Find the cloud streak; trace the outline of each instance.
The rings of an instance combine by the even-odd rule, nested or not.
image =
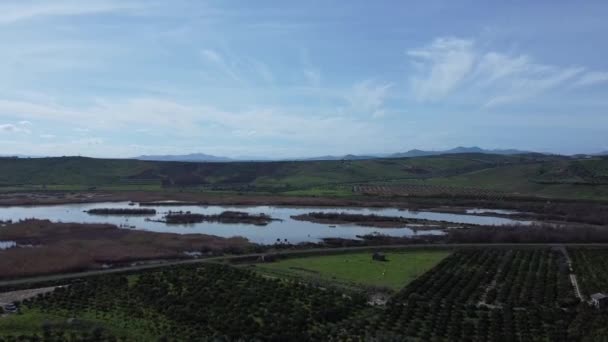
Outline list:
[[[11,24],[23,21],[47,17],[73,16],[108,13],[135,9],[139,7],[134,3],[127,1],[93,0],[88,1],[58,0],[48,1],[44,0],[42,1],[8,1],[0,5],[0,24]]]
[[[236,136],[261,142],[269,139],[291,144],[314,146],[325,146],[329,143],[336,147],[348,145],[354,138],[371,144],[380,130],[364,120],[328,113],[302,115],[302,113],[275,107],[260,107],[247,110],[229,111],[211,106],[185,104],[174,101],[149,98],[135,98],[122,101],[98,101],[93,105],[82,108],[52,106],[48,104],[4,101],[0,101],[0,116],[11,113],[25,119],[44,121],[50,125],[61,127],[72,126],[71,130],[78,133],[90,134],[88,129],[99,134],[105,132],[119,133],[132,131],[134,127],[147,130],[162,131],[164,137],[177,137],[181,140],[201,143],[205,141],[210,142],[223,140],[230,136]],[[111,143],[100,134],[98,140],[75,139],[74,143],[104,145]],[[86,125],[88,130],[73,127],[77,125]],[[3,129],[15,131],[16,124]],[[226,145],[241,144],[239,140]],[[377,102],[370,103],[375,106]]]
[[[212,49],[201,49],[201,55],[205,61],[209,63],[218,69],[224,74],[234,81],[241,82],[243,81],[234,67],[231,62],[230,62],[221,54],[219,52]]]
[[[416,76],[411,79],[412,86],[417,97],[422,100],[435,100],[443,97],[453,90],[457,85],[463,82],[473,69],[476,57],[474,51],[472,50],[473,42],[469,40],[449,38],[439,38],[429,45],[424,47],[410,50],[406,53],[417,62],[416,66],[423,70],[420,76]]]
[[[353,85],[351,93],[348,97],[348,101],[350,102],[352,108],[357,111],[362,111],[368,114],[375,118],[380,118],[385,115],[385,111],[383,107],[390,90],[394,85],[390,83],[379,83],[372,80],[364,80]]]
[[[594,85],[608,82],[608,72],[604,72],[592,71],[594,72],[589,72],[582,76],[575,84],[577,86],[581,86],[581,87]]]
[[[30,134],[31,130],[28,127],[32,124],[28,121],[22,121],[16,124],[0,124],[0,132],[9,133],[17,133]]]
[[[481,104],[485,107],[490,107],[524,101],[547,92],[572,85],[580,87],[594,85],[608,81],[608,72],[590,71],[582,67],[560,67],[536,62],[528,55],[514,55],[493,51],[488,51],[478,47],[474,40],[455,38],[438,38],[429,44],[419,48],[408,50],[407,54],[418,73],[410,78],[410,89],[417,100],[425,102],[438,102],[454,96],[459,97],[472,92],[479,99],[484,99]]]

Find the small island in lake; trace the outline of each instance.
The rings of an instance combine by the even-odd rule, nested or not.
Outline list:
[[[156,215],[156,209],[142,208],[94,208],[96,209],[91,209],[85,212],[94,215]]]
[[[367,215],[363,214],[337,213],[312,212],[305,214],[291,216],[292,220],[305,221],[323,224],[337,225],[338,224],[354,224],[359,226],[385,228],[409,228],[421,230],[430,229],[460,228],[469,227],[475,225],[423,219],[398,217],[392,216],[384,216],[372,214]]]
[[[181,211],[173,212],[170,211],[164,218],[162,221],[168,224],[190,224],[204,222],[234,223],[252,224],[255,225],[264,226],[273,221],[277,220],[265,214],[252,214],[244,212],[232,211],[225,211],[219,214],[207,215]]]

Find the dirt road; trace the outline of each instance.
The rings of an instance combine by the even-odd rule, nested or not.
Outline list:
[[[107,274],[130,272],[167,267],[190,264],[214,262],[232,262],[240,260],[254,260],[262,255],[291,256],[300,255],[304,256],[309,255],[328,254],[363,251],[384,250],[435,249],[481,248],[536,248],[541,247],[552,248],[550,247],[559,248],[567,246],[608,247],[607,243],[600,243],[596,244],[433,244],[399,245],[371,246],[357,247],[329,248],[321,248],[301,250],[295,250],[275,251],[263,253],[257,253],[242,255],[234,255],[166,262],[157,264],[150,264],[101,270],[94,270],[75,273],[51,275],[26,278],[11,280],[0,281],[0,287],[28,284],[35,288],[35,284],[50,281],[58,281]]]

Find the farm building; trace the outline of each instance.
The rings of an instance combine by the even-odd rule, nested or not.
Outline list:
[[[9,313],[16,313],[18,312],[18,308],[12,303],[10,304],[8,304],[4,305],[3,310],[4,308],[4,312]]]
[[[606,294],[602,293],[596,293],[591,295],[591,302],[596,308],[601,309],[608,307],[608,297]]]
[[[386,256],[384,253],[380,252],[374,252],[372,256],[372,260],[379,261],[387,261]]]

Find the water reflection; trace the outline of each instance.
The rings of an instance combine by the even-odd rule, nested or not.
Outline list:
[[[145,206],[157,210],[157,215],[139,216],[90,215],[84,211],[96,208],[133,208],[138,206],[129,206],[129,202],[114,202],[112,203],[86,203],[45,206],[7,207],[0,208],[0,220],[17,220],[29,218],[48,219],[52,221],[87,223],[110,223],[122,227],[160,232],[169,232],[181,234],[201,233],[226,237],[243,236],[253,242],[267,244],[275,243],[278,239],[292,243],[309,242],[316,242],[326,237],[354,238],[358,235],[378,233],[394,236],[410,236],[420,234],[442,234],[442,231],[417,231],[407,228],[382,228],[362,227],[354,225],[339,225],[332,227],[326,225],[293,220],[290,216],[316,211],[327,212],[344,212],[362,214],[373,214],[435,220],[443,220],[448,222],[493,225],[530,223],[499,217],[429,212],[415,212],[390,208],[349,208],[258,206],[197,206],[191,205],[169,206]],[[263,227],[241,224],[201,223],[186,225],[166,225],[165,223],[146,220],[146,218],[154,220],[159,219],[169,210],[174,211],[188,211],[205,214],[218,214],[227,210],[243,211],[253,214],[265,213],[283,221],[274,221]]]

